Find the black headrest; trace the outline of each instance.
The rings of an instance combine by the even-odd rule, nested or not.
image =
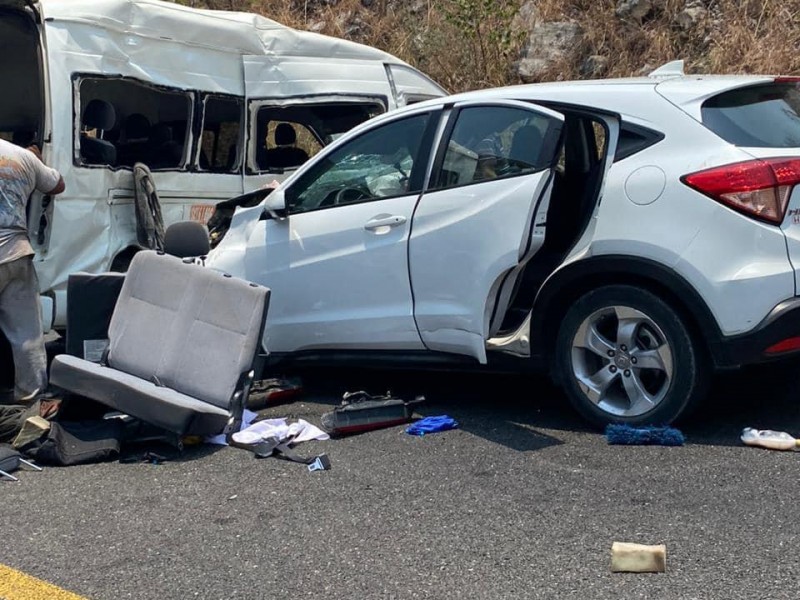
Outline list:
[[[179,221],[168,226],[165,233],[164,248],[166,253],[182,258],[189,257],[202,256],[208,254],[210,246],[209,234],[207,228],[203,225],[197,222],[191,221]]]
[[[124,129],[126,140],[139,140],[149,138],[151,127],[150,121],[143,114],[135,113],[126,117],[124,123]]]
[[[296,133],[293,127],[287,123],[281,123],[277,125],[274,133],[276,145],[282,146],[285,145],[291,145],[295,143],[296,139]]]
[[[94,99],[89,102],[84,111],[82,120],[83,126],[92,129],[96,129],[107,130],[113,128],[116,121],[116,114],[113,106],[108,102],[98,99]]]
[[[151,142],[157,146],[172,141],[173,137],[172,129],[170,126],[163,123],[158,123],[152,127],[150,134]]]

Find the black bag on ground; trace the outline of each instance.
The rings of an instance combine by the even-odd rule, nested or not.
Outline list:
[[[48,435],[20,449],[28,456],[43,464],[66,466],[89,463],[102,462],[118,458],[123,432],[123,424],[117,419],[77,422],[52,422]]]

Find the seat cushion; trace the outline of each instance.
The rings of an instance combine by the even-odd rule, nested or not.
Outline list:
[[[69,355],[58,355],[52,360],[50,380],[52,384],[99,402],[138,419],[179,435],[214,435],[222,432],[229,418],[229,413],[223,409],[168,388],[159,386],[135,376]]]

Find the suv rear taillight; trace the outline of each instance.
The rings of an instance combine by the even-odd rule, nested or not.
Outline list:
[[[770,158],[751,160],[708,169],[683,176],[681,180],[690,187],[747,215],[772,224],[780,224],[783,220],[791,191],[794,185],[800,183],[800,158]]]

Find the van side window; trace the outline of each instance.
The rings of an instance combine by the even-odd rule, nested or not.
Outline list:
[[[80,108],[75,114],[81,116],[76,124],[79,133],[78,164],[131,168],[137,162],[142,162],[152,169],[181,169],[186,161],[186,144],[192,118],[193,93],[159,86],[149,85],[130,78],[108,77],[84,77],[77,80]]]
[[[377,99],[367,101],[337,101],[278,106],[270,105],[263,102],[256,103],[255,128],[251,133],[255,143],[253,161],[255,170],[259,172],[280,172],[298,167],[329,143],[353,127],[387,110],[384,101]]]
[[[240,164],[243,114],[243,99],[235,97],[213,96],[207,96],[204,101],[203,120],[198,161],[200,170],[221,173],[233,172],[237,170]]]

